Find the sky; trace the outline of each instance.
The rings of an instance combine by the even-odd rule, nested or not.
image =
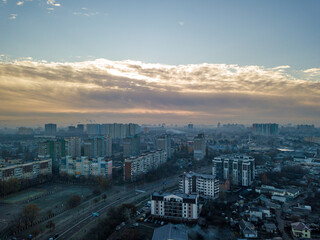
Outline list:
[[[125,0],[0,0],[0,126],[34,126],[48,122],[55,122],[61,125],[94,122],[126,122],[147,123],[200,124],[269,122],[320,125],[320,0],[283,0],[236,0],[232,1],[186,0],[139,1]]]

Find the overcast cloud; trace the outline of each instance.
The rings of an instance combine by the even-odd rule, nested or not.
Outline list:
[[[290,66],[280,66],[269,69],[261,66],[246,66],[219,64],[173,65],[151,64],[135,61],[110,61],[102,58],[98,60],[73,63],[57,63],[29,61],[0,62],[0,124],[13,125],[31,125],[42,124],[46,122],[56,122],[60,124],[70,124],[94,119],[98,122],[116,122],[157,123],[161,122],[185,124],[190,122],[208,124],[215,124],[219,121],[236,123],[268,122],[317,123],[320,119],[320,87],[318,69],[310,69],[302,70],[300,76],[306,75],[306,80],[296,78],[289,74]]]

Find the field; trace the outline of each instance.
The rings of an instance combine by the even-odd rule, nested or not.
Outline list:
[[[34,199],[46,193],[47,191],[42,189],[38,189],[32,188],[34,189],[25,190],[21,192],[13,194],[1,199],[1,203],[14,204],[21,203],[28,200],[29,199]]]
[[[4,198],[0,198],[0,218],[3,223],[8,223],[16,217],[23,209],[27,204],[32,203],[37,204],[40,208],[43,215],[50,210],[54,211],[60,208],[64,208],[66,203],[70,196],[74,195],[78,195],[84,198],[92,193],[93,187],[87,186],[72,185],[54,184],[46,184],[39,186],[28,189],[8,196]]]

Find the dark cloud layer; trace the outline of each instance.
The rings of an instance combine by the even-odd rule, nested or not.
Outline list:
[[[134,121],[140,123],[156,123],[160,122],[181,123],[193,122],[198,123],[213,124],[217,121],[251,123],[256,121],[289,122],[308,122],[317,123],[320,119],[320,85],[319,81],[309,79],[307,75],[312,73],[313,78],[317,73],[317,69],[303,71],[307,80],[298,79],[287,73],[288,66],[280,66],[272,69],[268,69],[260,66],[246,66],[215,64],[181,65],[177,66],[157,64],[150,64],[134,61],[124,61],[116,62],[103,59],[92,61],[73,63],[53,63],[26,61],[4,62],[0,63],[0,124],[15,125],[24,124],[28,125],[53,121],[64,124],[83,122],[89,119],[94,119],[98,122],[110,122],[114,121],[125,122]]]

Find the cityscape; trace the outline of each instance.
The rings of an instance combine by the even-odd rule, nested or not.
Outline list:
[[[196,1],[190,0],[120,0],[67,1],[63,0],[0,0],[0,240],[246,240],[293,240],[320,239],[320,2],[316,0],[285,0],[277,1],[229,0],[225,1],[211,0]]]

